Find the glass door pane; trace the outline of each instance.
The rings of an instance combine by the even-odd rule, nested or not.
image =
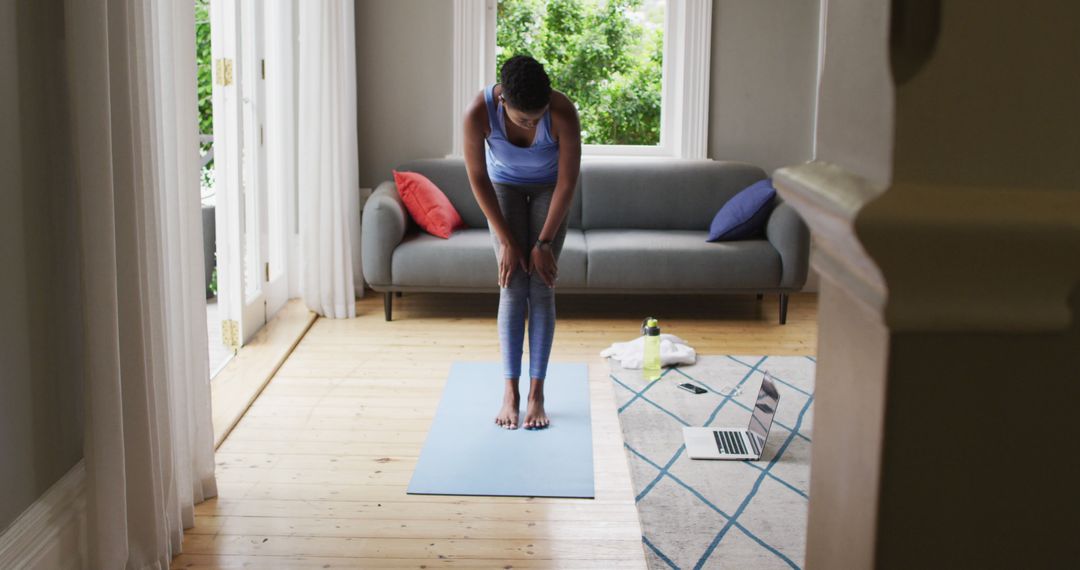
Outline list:
[[[262,259],[263,255],[261,243],[263,177],[262,142],[262,93],[259,12],[253,0],[240,0],[240,76],[239,87],[242,105],[242,169],[241,200],[243,212],[242,221],[243,233],[245,305],[260,301],[258,297],[263,289],[264,274]]]

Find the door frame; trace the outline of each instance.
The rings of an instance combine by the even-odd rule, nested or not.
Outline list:
[[[274,53],[273,63],[285,58],[286,50],[277,39],[292,33],[292,6],[288,0],[264,3],[257,0],[210,0],[212,49],[215,72],[212,98],[214,105],[216,214],[220,314],[222,318],[224,343],[235,349],[247,343],[290,298],[288,220],[291,209],[290,197],[295,183],[295,136],[290,132],[295,106],[292,89],[284,83],[292,80],[292,53],[275,77],[272,89],[266,85],[268,52]],[[267,12],[275,13],[267,24]]]

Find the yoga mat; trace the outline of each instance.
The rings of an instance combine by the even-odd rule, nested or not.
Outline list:
[[[587,365],[583,363],[549,363],[545,384],[545,408],[551,423],[544,429],[527,429],[520,427],[526,413],[529,379],[522,378],[520,387],[521,399],[518,428],[511,430],[495,424],[494,420],[502,404],[505,383],[501,364],[493,362],[454,362],[438,408],[407,491],[414,494],[594,498],[593,461]]]

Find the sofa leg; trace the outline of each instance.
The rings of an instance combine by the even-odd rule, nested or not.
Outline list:
[[[779,323],[782,325],[786,324],[787,311],[788,305],[788,300],[789,296],[785,293],[781,293],[779,296]]]
[[[386,321],[391,321],[392,313],[392,306],[393,292],[384,292],[384,312]]]
[[[761,293],[760,293],[756,295],[756,299],[759,301],[763,300],[763,296],[765,296]]]

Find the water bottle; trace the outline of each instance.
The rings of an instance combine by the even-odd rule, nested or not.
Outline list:
[[[660,339],[660,329],[656,318],[648,317],[643,321],[642,328],[642,332],[645,336],[643,360],[643,374],[644,378],[651,381],[659,378],[661,374]]]

